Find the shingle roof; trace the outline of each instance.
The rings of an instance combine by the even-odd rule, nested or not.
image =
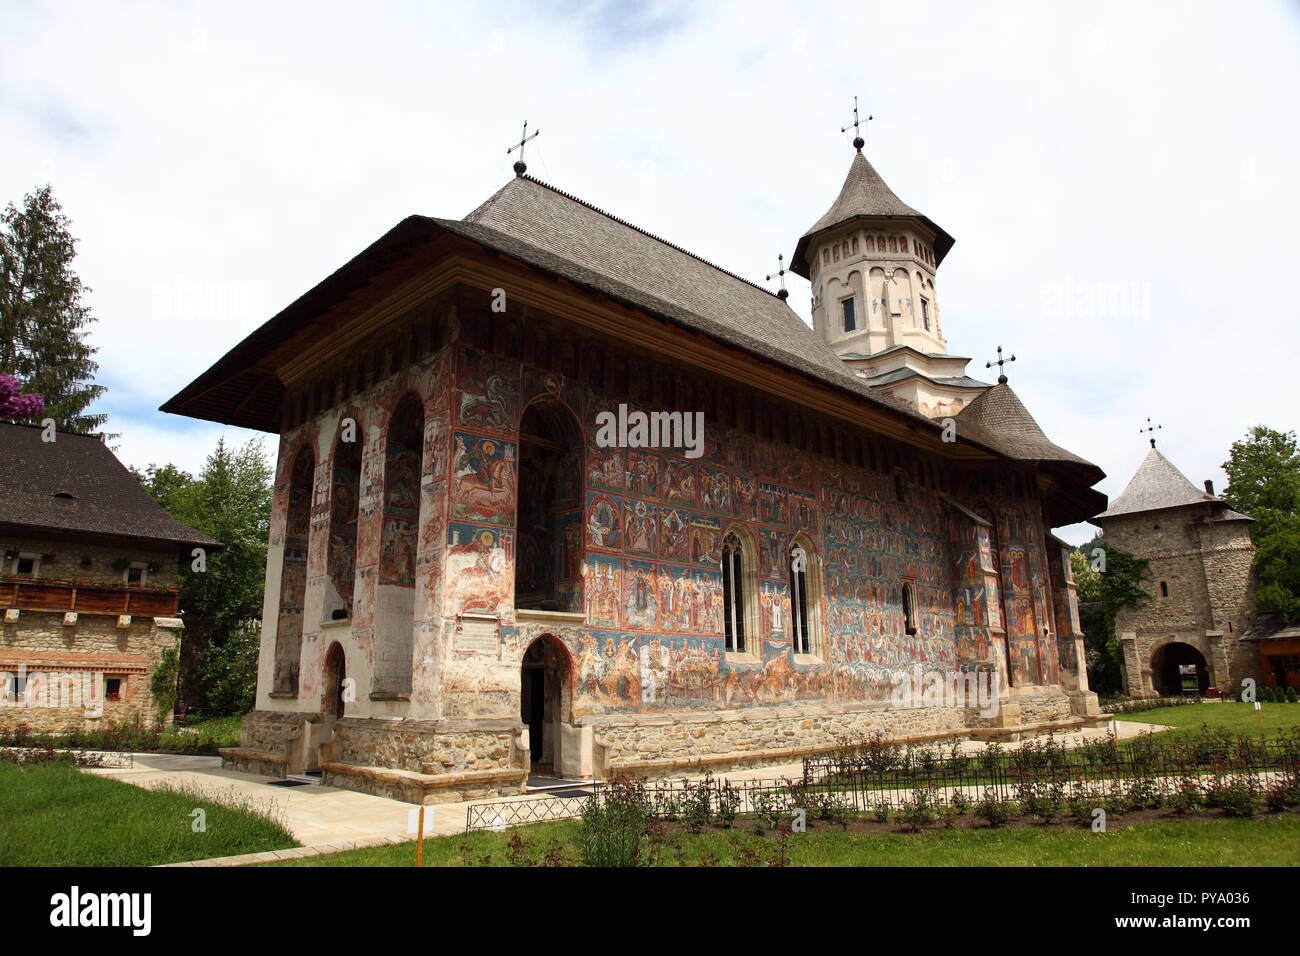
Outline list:
[[[162,542],[179,545],[200,545],[214,550],[222,546],[214,539],[173,519],[151,497],[99,437],[58,433],[54,442],[43,442],[40,427],[0,423],[0,524],[28,528],[58,530]]]
[[[1011,457],[1026,460],[1072,463],[1096,469],[1100,478],[1100,468],[1051,442],[1008,384],[1003,383],[988,388],[963,409],[956,418],[958,435],[969,437]]]
[[[942,261],[955,242],[949,234],[930,219],[901,201],[879,175],[859,150],[855,155],[839,195],[828,211],[801,237],[792,256],[790,269],[805,278],[810,278],[807,254],[812,238],[820,233],[860,217],[914,218],[919,220],[935,233],[934,247],[936,264]]]
[[[433,220],[445,228],[653,312],[672,318],[691,328],[828,383],[851,390],[867,400],[938,428],[930,419],[901,402],[872,392],[822,339],[778,296],[555,188],[527,176],[515,178],[462,221]]]
[[[520,175],[460,221],[410,216],[258,329],[163,406],[162,410],[275,432],[276,420],[268,414],[244,415],[245,374],[256,365],[270,370],[266,358],[324,311],[361,288],[378,290],[392,264],[450,233],[521,262],[841,390],[937,433],[943,426],[898,399],[873,390],[779,297],[686,251],[534,178]],[[957,437],[1002,454],[1019,444],[978,425],[972,415],[971,426]],[[1103,477],[1101,470],[1048,443],[1038,430],[1038,437],[1063,460],[1080,463],[1090,471],[1073,477],[1091,484]],[[1037,428],[1021,406],[1021,415]]]
[[[1128,514],[1207,503],[1217,503],[1223,507],[1216,517],[1220,520],[1251,520],[1229,508],[1221,499],[1195,487],[1158,449],[1152,447],[1137,471],[1124,490],[1098,518],[1103,519]]]

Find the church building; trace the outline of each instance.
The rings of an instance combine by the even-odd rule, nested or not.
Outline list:
[[[847,177],[831,208],[797,241],[789,267],[813,284],[813,328],[775,294],[529,175],[520,161],[514,178],[462,220],[409,216],[264,324],[163,406],[163,410],[280,436],[256,705],[225,765],[275,775],[319,769],[324,782],[422,803],[520,791],[530,771],[571,777],[652,776],[797,759],[872,732],[911,739],[1077,727],[1098,715],[1088,687],[1067,547],[1050,532],[1103,511],[1102,470],[1051,442],[1009,386],[968,378],[965,358],[947,354],[937,273],[955,240],[892,193],[856,143]],[[993,688],[988,707],[954,691],[962,685]],[[926,694],[899,691],[924,680]]]

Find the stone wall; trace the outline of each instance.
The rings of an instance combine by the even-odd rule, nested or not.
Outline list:
[[[177,587],[177,549],[143,545],[127,547],[121,544],[107,545],[62,539],[27,537],[0,534],[0,557],[10,551],[40,555],[39,578],[78,579],[121,585],[125,580],[125,568],[114,568],[114,562],[121,560],[155,566],[149,571],[147,583],[152,586]],[[0,573],[12,572],[12,561],[6,561]]]
[[[430,774],[526,767],[526,755],[516,744],[520,729],[515,721],[386,721],[344,718],[336,724],[334,735],[321,762],[334,761],[356,765],[391,768]]]
[[[106,727],[119,722],[153,723],[157,717],[157,705],[149,684],[165,649],[179,647],[183,626],[178,618],[134,618],[128,627],[118,627],[117,616],[80,614],[75,624],[65,626],[63,612],[20,611],[17,621],[0,624],[0,671],[5,699],[0,705],[0,726],[11,729],[22,723],[37,731],[58,732]],[[104,677],[121,678],[121,700],[104,700]],[[14,701],[15,678],[22,672],[28,680],[25,702]]]

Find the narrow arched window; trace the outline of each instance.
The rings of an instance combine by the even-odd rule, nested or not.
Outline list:
[[[915,614],[913,600],[913,594],[911,585],[905,584],[902,589],[902,607],[905,629],[905,633],[909,635],[914,635],[918,632],[915,622]]]
[[[811,605],[813,599],[810,595],[810,564],[813,556],[800,544],[795,544],[790,551],[791,619],[794,654],[810,655],[814,653],[814,634],[815,618]]]
[[[1161,598],[1166,598],[1169,594],[1169,590],[1167,582],[1161,580],[1160,585]]]
[[[745,575],[744,554],[740,539],[733,533],[728,533],[723,540],[722,551],[722,575],[724,610],[724,629],[725,647],[727,651],[740,653],[746,651],[745,636],[745,607],[744,584]]]

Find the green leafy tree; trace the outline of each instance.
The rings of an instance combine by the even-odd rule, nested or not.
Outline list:
[[[235,628],[223,643],[209,646],[202,670],[202,689],[208,714],[237,715],[246,713],[254,707],[260,639],[260,622],[251,619]]]
[[[1085,636],[1085,649],[1090,687],[1100,695],[1118,694],[1123,688],[1123,656],[1115,631],[1115,617],[1124,608],[1135,608],[1150,598],[1142,584],[1149,574],[1148,562],[1107,544],[1099,537],[1071,552],[1071,562],[1080,604],[1080,620]]]
[[[186,632],[181,674],[182,700],[186,707],[214,715],[241,712],[230,709],[250,702],[256,679],[256,636],[249,664],[248,633],[261,618],[273,475],[260,438],[237,448],[230,448],[222,438],[196,477],[172,465],[150,466],[143,472],[135,471],[137,478],[172,516],[222,542],[224,550],[206,555],[204,570],[195,571],[189,562],[182,564],[180,577],[181,605],[185,612]]]
[[[1245,438],[1232,444],[1228,460],[1222,466],[1230,481],[1222,496],[1235,509],[1255,519],[1250,531],[1256,547],[1255,570],[1259,583],[1256,602],[1261,609],[1279,612],[1289,622],[1300,620],[1300,453],[1295,432],[1282,432],[1263,426],[1254,426]]]
[[[184,496],[190,492],[195,480],[192,475],[173,465],[169,464],[158,466],[150,464],[144,471],[131,467],[131,472],[160,506],[174,517],[184,508],[189,506],[182,504]]]
[[[40,396],[44,403],[43,417],[52,418],[60,431],[88,434],[103,428],[107,415],[86,413],[87,407],[105,391],[93,381],[99,365],[92,359],[96,350],[85,341],[88,326],[95,321],[83,299],[88,290],[72,268],[77,245],[69,230],[70,223],[47,185],[26,196],[21,210],[11,202],[0,215],[0,371],[22,382],[26,391]]]

